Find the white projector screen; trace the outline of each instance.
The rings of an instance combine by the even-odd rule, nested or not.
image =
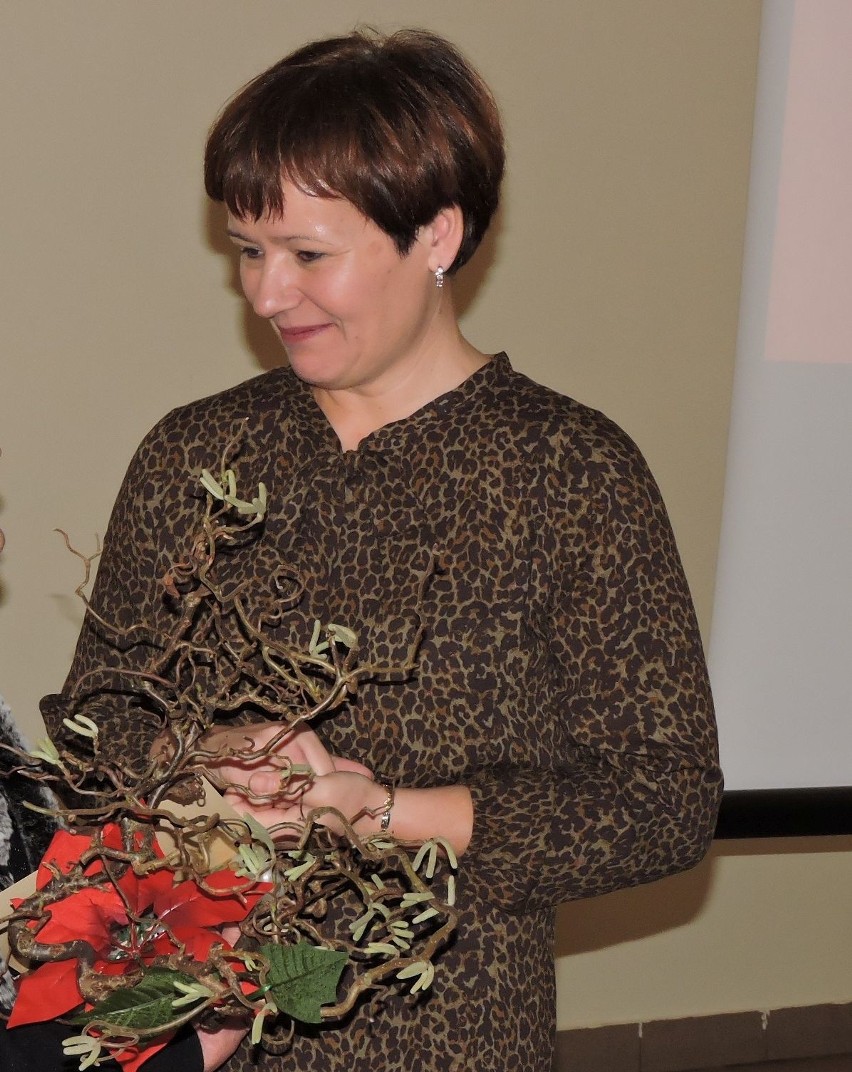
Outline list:
[[[734,790],[852,785],[852,60],[852,3],[846,0],[766,0],[764,5],[740,325],[725,500],[710,655],[727,789]]]

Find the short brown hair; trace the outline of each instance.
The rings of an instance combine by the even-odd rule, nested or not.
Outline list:
[[[282,179],[287,179],[311,194],[347,199],[393,239],[401,256],[410,252],[419,228],[429,223],[443,208],[458,204],[464,219],[464,238],[450,272],[465,263],[477,248],[497,207],[504,164],[502,132],[498,110],[489,88],[458,50],[442,37],[423,30],[407,29],[385,36],[369,29],[304,45],[252,80],[226,106],[210,130],[205,153],[205,187],[211,199],[224,202],[237,217],[254,217],[283,211]]]

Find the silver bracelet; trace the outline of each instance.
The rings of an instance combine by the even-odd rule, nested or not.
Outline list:
[[[387,795],[381,809],[373,812],[374,817],[380,817],[380,823],[379,828],[380,832],[385,832],[389,829],[391,813],[394,804],[395,796],[395,787],[394,783],[382,786],[386,791]]]

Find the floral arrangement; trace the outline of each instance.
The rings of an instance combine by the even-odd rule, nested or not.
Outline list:
[[[434,977],[434,958],[456,926],[453,849],[438,837],[413,853],[385,834],[362,838],[351,825],[358,819],[334,812],[336,835],[323,824],[328,807],[269,830],[232,810],[209,783],[210,765],[222,756],[206,737],[221,716],[252,708],[285,727],[261,748],[249,737],[225,756],[247,764],[268,759],[295,726],[339,707],[363,680],[402,681],[412,672],[421,635],[412,636],[404,666],[361,664],[356,631],[345,626],[319,623],[301,646],[279,638],[272,626],[304,595],[298,579],[283,567],[268,605],[250,608],[243,590],[227,591],[217,581],[217,559],[222,546],[232,553],[249,548],[266,515],[266,489],[242,500],[229,459],[237,439],[226,448],[219,476],[202,470],[203,516],[185,554],[160,581],[175,613],[167,630],[140,621],[122,629],[96,615],[85,594],[94,558],[74,551],[86,566],[79,592],[98,627],[117,645],[143,643],[150,654],[142,671],[97,670],[97,681],[78,682],[65,725],[75,746],[45,742],[31,753],[16,752],[17,770],[54,788],[59,796],[75,801],[55,811],[61,825],[40,866],[33,891],[15,902],[5,924],[12,955],[24,969],[9,1027],[60,1017],[81,1029],[65,1045],[83,1070],[109,1055],[133,1072],[188,1021],[214,1026],[223,1017],[244,1016],[254,1043],[276,1052],[286,1048],[297,1022],[334,1024],[356,1005],[395,987],[416,1001]],[[159,715],[161,743],[141,772],[126,767],[102,747],[99,726],[85,711],[94,686],[115,689],[117,677],[143,695]],[[310,780],[312,771],[285,762],[281,783]]]

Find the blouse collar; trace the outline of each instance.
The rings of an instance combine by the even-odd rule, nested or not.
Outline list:
[[[501,383],[512,370],[508,356],[501,351],[469,376],[458,386],[432,400],[409,416],[389,423],[365,436],[353,451],[342,452],[337,436],[314,397],[309,384],[302,381],[289,369],[284,370],[292,388],[292,415],[309,439],[314,450],[332,453],[337,455],[396,450],[412,440],[424,435],[433,425],[455,412],[461,412]]]

